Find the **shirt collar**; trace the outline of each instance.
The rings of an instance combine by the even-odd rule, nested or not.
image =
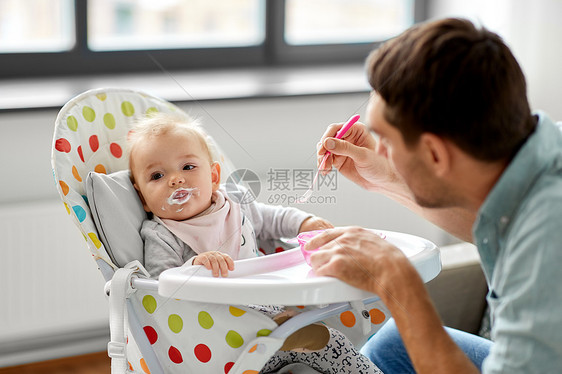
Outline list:
[[[540,175],[549,165],[552,160],[551,152],[557,151],[558,146],[553,144],[560,135],[560,129],[542,112],[535,113],[539,119],[535,130],[526,141],[505,170],[486,198],[479,211],[478,218],[473,228],[474,236],[477,240],[480,233],[487,228],[481,227],[485,223],[486,227],[495,222],[501,236],[524,197]]]

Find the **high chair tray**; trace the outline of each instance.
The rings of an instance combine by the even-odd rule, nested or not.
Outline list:
[[[201,266],[194,266],[173,268],[162,272],[159,278],[158,292],[161,296],[200,302],[239,304],[317,305],[365,299],[373,296],[373,294],[348,285],[337,278],[316,276],[311,268],[305,261],[299,247],[281,253],[250,259],[235,261],[235,270],[230,272],[227,278],[213,277],[210,271]],[[426,283],[438,275],[441,269],[440,255],[438,247],[428,240],[412,235],[394,232],[377,230],[390,242],[402,250],[412,263]]]

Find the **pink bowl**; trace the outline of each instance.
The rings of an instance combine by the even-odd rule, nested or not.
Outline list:
[[[297,238],[298,241],[301,249],[301,251],[307,264],[310,265],[310,257],[318,248],[310,250],[308,250],[304,249],[305,244],[309,241],[314,237],[324,232],[326,230],[315,230],[313,231],[303,232],[298,235]]]

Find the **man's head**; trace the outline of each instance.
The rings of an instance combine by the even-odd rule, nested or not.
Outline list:
[[[415,26],[381,46],[370,55],[367,61],[368,78],[373,89],[385,102],[384,119],[400,131],[407,146],[415,145],[422,133],[431,133],[447,139],[475,159],[483,161],[509,160],[535,127],[527,101],[525,78],[515,58],[499,36],[485,29],[478,29],[470,21],[458,19],[446,19]]]

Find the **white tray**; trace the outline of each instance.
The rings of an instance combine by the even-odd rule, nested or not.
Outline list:
[[[318,277],[305,261],[299,247],[281,253],[250,259],[235,261],[235,270],[230,272],[227,278],[213,277],[210,271],[201,266],[181,267],[169,269],[160,274],[158,292],[161,296],[192,301],[230,304],[318,305],[357,300],[373,297],[373,294],[348,285],[332,277]],[[426,283],[438,275],[441,269],[440,255],[438,247],[430,241],[412,235],[394,232],[375,230],[385,235],[387,240],[401,249],[410,260]]]

